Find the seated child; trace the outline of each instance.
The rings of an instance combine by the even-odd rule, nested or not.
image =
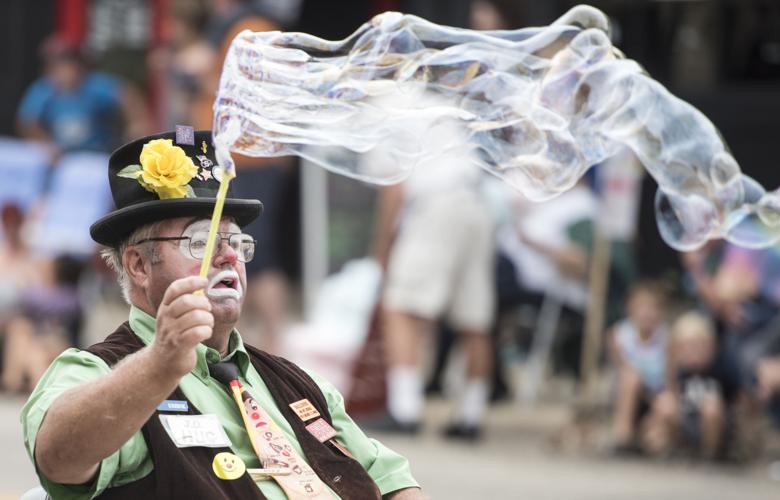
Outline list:
[[[665,308],[663,295],[659,287],[650,282],[643,282],[633,288],[627,302],[627,317],[616,324],[609,333],[609,345],[611,355],[618,368],[618,390],[613,425],[615,451],[619,453],[638,450],[637,443],[637,425],[644,420],[654,399],[664,387],[667,327],[664,321]]]
[[[82,321],[82,310],[77,291],[78,281],[84,264],[70,256],[57,256],[51,264],[52,275],[49,283],[32,287],[21,295],[18,310],[7,322],[5,330],[5,349],[3,353],[3,370],[1,379],[3,388],[11,392],[28,392],[35,386],[53,359],[67,347],[75,345]]]
[[[668,359],[669,365],[669,387],[658,397],[651,410],[651,418],[647,429],[645,443],[649,451],[657,454],[668,452],[676,445],[690,445],[705,459],[715,458],[721,452],[726,429],[727,408],[733,403],[738,391],[738,381],[728,373],[719,358],[714,326],[711,320],[700,313],[691,311],[682,315],[673,325]]]

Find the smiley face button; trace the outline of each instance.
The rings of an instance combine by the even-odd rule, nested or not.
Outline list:
[[[234,480],[239,478],[245,473],[246,469],[245,465],[241,458],[231,453],[226,452],[222,452],[215,455],[212,464],[212,468],[216,476],[223,480]]]

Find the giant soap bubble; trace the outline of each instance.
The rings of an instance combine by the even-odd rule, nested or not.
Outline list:
[[[419,134],[419,123],[456,122],[465,133],[453,134],[452,148],[471,147],[477,164],[535,200],[549,199],[571,187],[590,168],[628,146],[659,184],[656,206],[660,232],[669,245],[681,250],[695,249],[709,239],[722,237],[742,246],[764,247],[780,240],[780,194],[769,193],[742,172],[714,126],[700,111],[676,97],[610,44],[608,17],[593,7],[577,6],[549,26],[508,31],[482,32],[436,25],[414,16],[391,12],[376,16],[343,41],[330,42],[303,33],[243,32],[236,37],[227,53],[214,110],[214,134],[222,165],[229,164],[228,150],[252,156],[299,155],[337,173],[377,184],[401,181],[419,161],[442,152],[426,150],[425,134]],[[364,153],[389,145],[396,167],[378,172],[366,168],[351,155],[333,154],[336,149]]]

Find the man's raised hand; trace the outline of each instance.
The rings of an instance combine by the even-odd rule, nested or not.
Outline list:
[[[194,295],[196,291],[207,287],[207,279],[195,276],[174,280],[167,289],[157,312],[156,321],[156,335],[150,347],[162,372],[181,377],[190,372],[196,364],[195,348],[197,344],[211,337],[214,321],[209,300],[203,295]]]

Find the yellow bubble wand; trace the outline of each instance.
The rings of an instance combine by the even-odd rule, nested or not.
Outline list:
[[[221,136],[214,136],[215,154],[219,165],[214,169],[219,173],[214,176],[219,178],[220,183],[214,208],[206,244],[200,270],[200,277],[205,278],[207,277],[213,254],[217,235],[225,201],[230,181],[236,177],[235,167],[234,163],[230,157],[228,144],[230,144],[229,139]],[[203,290],[199,290],[197,294],[203,294]]]

